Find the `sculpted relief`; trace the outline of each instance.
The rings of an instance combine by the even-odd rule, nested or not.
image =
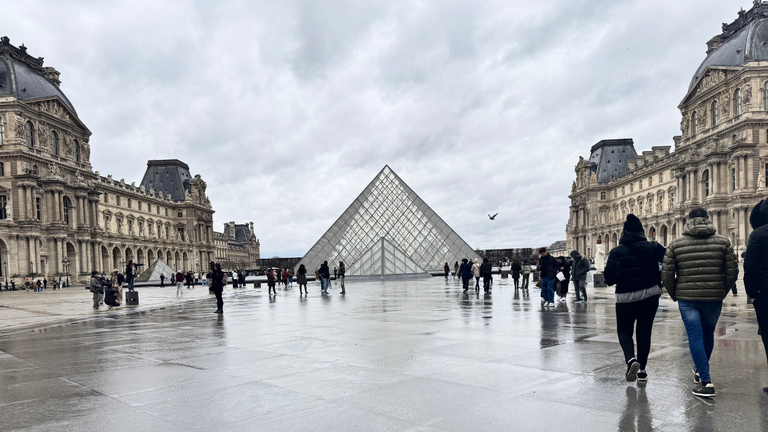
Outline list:
[[[712,70],[705,75],[705,77],[701,79],[699,86],[699,91],[701,92],[705,91],[723,81],[726,77],[726,73],[721,70]]]

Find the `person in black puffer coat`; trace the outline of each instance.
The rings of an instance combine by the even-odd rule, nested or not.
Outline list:
[[[481,277],[483,278],[484,288],[484,292],[487,293],[489,292],[492,275],[492,266],[488,258],[484,258],[482,263],[479,268]]]
[[[542,304],[546,307],[550,307],[554,306],[554,281],[557,271],[556,262],[554,258],[547,252],[546,248],[541,248],[539,251],[540,258],[539,259],[538,269],[540,273]]]
[[[469,282],[473,276],[472,266],[466,258],[462,260],[462,264],[460,270],[463,286],[463,290],[466,291],[468,290]]]
[[[514,281],[514,285],[516,290],[519,289],[519,281],[522,268],[520,261],[516,260],[511,264],[512,277]]]
[[[666,248],[655,242],[648,242],[645,236],[643,227],[639,219],[633,214],[629,214],[624,225],[623,233],[618,246],[610,251],[604,273],[606,284],[615,286],[617,326],[618,338],[624,354],[627,366],[626,381],[647,381],[646,365],[651,346],[652,329],[661,294],[659,264],[664,258]],[[633,329],[637,321],[636,335],[637,339],[637,359],[634,352]]]
[[[749,237],[746,253],[744,257],[744,273],[743,280],[748,297],[755,310],[763,343],[768,356],[768,200],[763,200],[753,208],[750,217],[750,221],[753,231]],[[768,387],[764,387],[763,391],[768,392]]]

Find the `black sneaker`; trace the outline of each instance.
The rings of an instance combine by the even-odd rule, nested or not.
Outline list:
[[[700,374],[698,373],[696,368],[694,367],[692,370],[692,371],[694,375],[694,383],[696,384],[700,384],[701,382]]]
[[[645,370],[640,370],[637,375],[637,378],[638,382],[647,382],[648,378],[648,376]]]
[[[708,398],[715,397],[715,388],[712,383],[700,383],[695,385],[692,393],[697,396],[704,397]]]
[[[640,364],[637,360],[633,358],[627,364],[626,380],[629,382],[634,382],[637,378],[638,372],[640,369]]]

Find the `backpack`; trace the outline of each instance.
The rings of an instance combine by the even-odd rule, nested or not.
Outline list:
[[[527,275],[531,274],[532,271],[530,265],[524,265],[522,269],[522,273],[523,275]]]

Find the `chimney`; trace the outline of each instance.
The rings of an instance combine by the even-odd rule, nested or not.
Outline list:
[[[58,87],[60,87],[61,82],[59,78],[61,74],[55,68],[51,67],[43,67],[43,73],[45,78]]]

